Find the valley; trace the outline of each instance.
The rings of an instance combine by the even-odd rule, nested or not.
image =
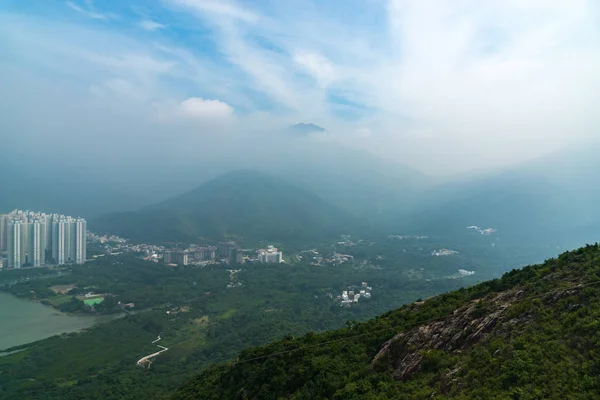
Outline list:
[[[62,268],[60,275],[35,277],[30,269],[31,278],[4,288],[7,293],[52,304],[64,296],[49,289],[79,287],[105,294],[105,301],[95,306],[95,313],[122,316],[114,321],[97,325],[81,332],[60,335],[21,347],[18,353],[0,358],[0,370],[12,370],[10,375],[0,374],[1,387],[24,398],[32,397],[44,387],[47,398],[74,397],[84,399],[116,398],[133,399],[142,396],[167,396],[208,365],[233,359],[243,349],[286,337],[297,337],[309,332],[320,332],[367,320],[405,304],[496,277],[513,266],[536,262],[548,249],[527,253],[500,244],[495,236],[472,235],[465,229],[467,236],[458,241],[410,235],[392,235],[361,238],[347,235],[321,244],[309,249],[296,245],[299,250],[285,257],[289,261],[281,264],[246,263],[232,268],[221,264],[170,266],[140,258],[138,245],[121,245],[118,256],[107,254],[83,265]],[[371,296],[346,307],[336,297],[361,282],[369,282]],[[153,354],[151,367],[145,371],[135,364],[143,354]],[[441,257],[431,253],[443,247],[457,248],[459,253]],[[119,303],[135,305],[135,314],[124,315]],[[27,270],[0,273],[7,280],[11,274],[24,274]],[[152,341],[161,336],[160,344],[169,350],[157,349]],[[461,275],[460,270],[474,271],[474,275]],[[114,391],[116,382],[123,391]],[[151,245],[143,245],[144,249],[156,249]]]
[[[600,400],[600,120],[600,6],[593,1],[369,0],[336,1],[178,0],[0,0],[0,360],[0,400],[572,400]]]
[[[513,230],[502,229],[477,212],[469,216],[449,210],[446,219],[431,211],[423,221],[417,212],[412,219],[389,220],[382,225],[329,202],[302,187],[289,184],[272,175],[254,171],[236,171],[217,178],[189,192],[139,210],[105,215],[89,222],[97,234],[88,234],[88,261],[84,264],[0,271],[3,294],[43,303],[35,305],[71,314],[68,318],[86,318],[90,325],[34,337],[35,342],[20,341],[5,347],[5,356],[0,357],[0,395],[11,393],[23,398],[136,399],[143,397],[167,398],[211,365],[229,362],[246,349],[279,340],[296,341],[306,335],[328,335],[330,331],[356,326],[410,303],[420,304],[442,293],[461,290],[487,280],[500,278],[503,273],[558,255],[563,249],[564,241],[518,240]],[[272,259],[264,255],[271,250],[280,255]]]

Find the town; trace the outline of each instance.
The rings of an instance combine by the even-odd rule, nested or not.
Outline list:
[[[242,249],[235,241],[220,242],[215,245],[192,245],[182,248],[180,246],[170,247],[147,244],[132,244],[126,239],[112,235],[97,235],[88,231],[88,239],[90,243],[100,249],[104,253],[92,256],[92,258],[102,257],[106,254],[115,255],[126,253],[133,253],[147,261],[162,262],[169,266],[183,265],[202,266],[221,263],[228,264],[242,264],[247,262],[268,263],[284,263],[283,252],[271,244],[263,249],[254,250],[250,249]]]

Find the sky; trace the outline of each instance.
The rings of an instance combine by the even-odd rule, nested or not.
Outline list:
[[[202,156],[225,159],[243,151],[262,152],[266,143],[273,143],[270,152],[281,146],[296,146],[288,127],[296,123],[315,124],[326,129],[301,138],[311,146],[334,145],[354,147],[436,176],[510,165],[600,137],[600,2],[580,0],[421,0],[285,0],[236,1],[230,0],[0,0],[0,142],[5,154],[46,156],[64,153],[73,165],[89,163],[125,165],[127,161],[184,163]]]

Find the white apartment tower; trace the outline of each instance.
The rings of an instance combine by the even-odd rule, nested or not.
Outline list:
[[[22,240],[24,231],[26,231],[26,224],[19,220],[14,221],[10,221],[7,225],[6,233],[7,239],[8,261],[8,268],[20,268],[25,262],[25,252],[23,247],[24,241]]]
[[[53,225],[52,245],[53,243],[52,252],[52,258],[54,263],[58,265],[66,264],[65,254],[66,248],[65,244],[66,240],[66,230],[67,224],[64,219],[59,219],[57,220],[53,220],[52,227]]]
[[[76,229],[75,230],[75,264],[81,264],[85,263],[87,254],[87,240],[86,236],[87,230],[86,225],[86,219],[78,218],[75,224]]]
[[[27,263],[34,267],[38,267],[45,264],[45,224],[42,224],[39,220],[35,220],[27,224],[28,232]]]
[[[0,215],[0,249],[8,249],[8,259],[7,268],[19,268],[23,266],[41,267],[48,263],[62,265],[60,264],[73,263],[82,264],[86,261],[87,251],[87,225],[85,219],[55,214],[47,214],[28,211],[15,210],[5,215]]]

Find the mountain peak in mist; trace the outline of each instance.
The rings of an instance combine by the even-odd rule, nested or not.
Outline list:
[[[312,133],[318,133],[325,132],[325,128],[315,124],[311,123],[297,123],[290,126],[289,129],[290,132],[297,135],[302,136],[308,135]]]
[[[295,186],[282,179],[267,173],[250,170],[236,170],[219,176],[188,192],[136,212],[110,214],[89,222],[94,229],[100,232],[113,232],[137,242],[156,243],[179,241],[192,243],[200,237],[218,238],[234,235],[250,240],[282,239],[291,241],[317,241],[327,237],[336,237],[358,226],[359,220],[352,215],[303,188]]]

